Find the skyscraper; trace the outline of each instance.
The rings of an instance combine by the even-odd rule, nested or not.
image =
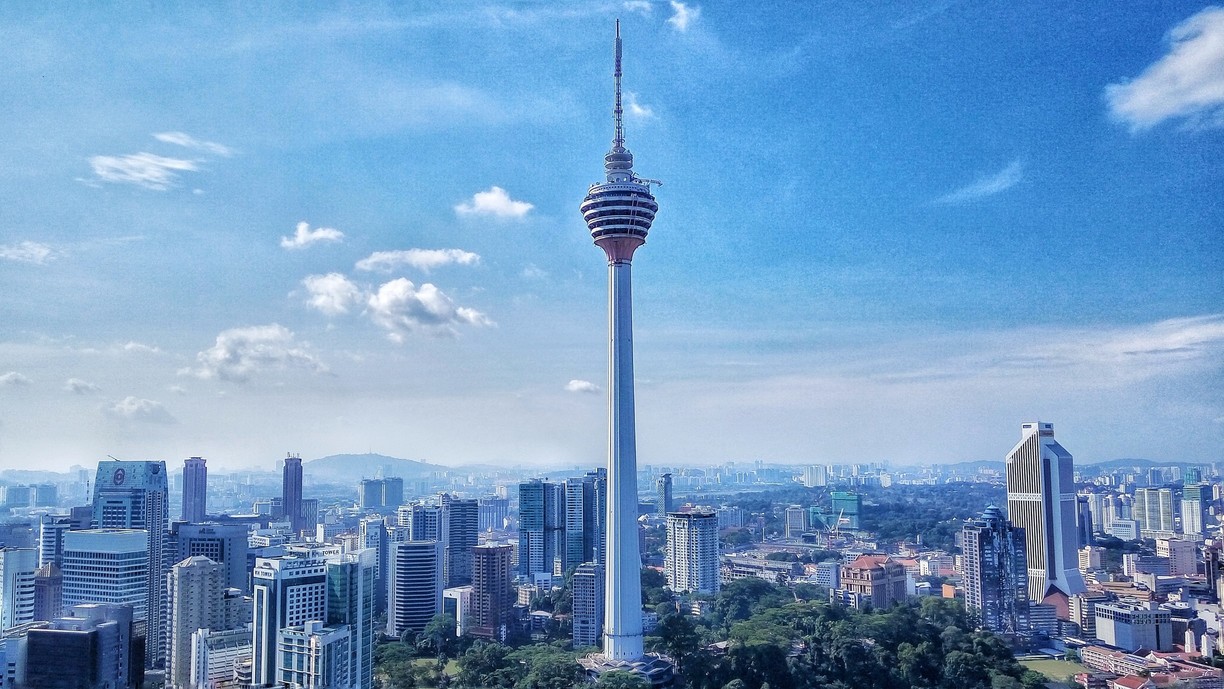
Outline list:
[[[667,537],[664,570],[668,586],[672,591],[707,594],[717,594],[720,589],[720,561],[717,516],[711,509],[697,509],[690,511],[669,513],[667,517]]]
[[[143,685],[142,641],[134,631],[133,612],[127,605],[83,604],[72,607],[67,617],[57,618],[48,626],[29,630],[26,643],[26,674],[24,687],[86,687],[90,689],[129,689]]]
[[[177,522],[171,525],[170,541],[173,545],[171,560],[176,562],[194,556],[202,556],[222,565],[225,571],[225,587],[238,589],[249,594],[250,586],[247,575],[247,561],[249,549],[247,536],[248,530],[245,524],[220,524],[214,523],[192,524]]]
[[[165,461],[126,461],[113,460],[99,462],[95,484],[93,504],[93,522],[96,527],[104,529],[144,529],[147,541],[146,604],[148,626],[150,631],[145,643],[146,665],[151,668],[159,665],[165,658],[164,640],[165,592],[166,583],[164,547],[168,525],[168,487]],[[65,595],[67,606],[76,603],[68,601],[66,588]],[[68,570],[65,566],[65,581],[67,586]]]
[[[532,479],[519,485],[519,574],[530,577],[536,573],[552,573],[555,558],[565,556],[566,501],[565,484]]]
[[[574,648],[599,645],[602,633],[605,599],[603,566],[593,562],[588,562],[578,566],[572,578],[572,635]]]
[[[656,504],[656,513],[664,517],[673,510],[673,478],[671,473],[665,473],[656,478],[656,489],[657,493]]]
[[[377,568],[377,554],[371,549],[361,549],[356,552],[327,556],[327,626],[347,626],[350,631],[350,662],[351,682],[347,685],[353,689],[373,689],[373,652],[375,635]]]
[[[290,526],[294,533],[301,533],[306,527],[302,506],[302,488],[303,484],[302,461],[300,457],[291,454],[286,457],[284,462],[282,486],[282,495],[284,518],[290,522]]]
[[[1183,490],[1182,501],[1182,522],[1183,532],[1187,537],[1208,535],[1213,526],[1210,510],[1213,501],[1211,488],[1209,484],[1186,484]]]
[[[55,564],[49,562],[38,569],[35,574],[34,583],[34,612],[33,619],[37,621],[50,621],[60,616],[63,609],[63,577],[60,568]]]
[[[1047,602],[1055,606],[1062,620],[1068,616],[1068,598],[1086,589],[1078,566],[1076,518],[1077,497],[1075,492],[1073,458],[1055,439],[1052,423],[1030,422],[1022,424],[1022,438],[1006,457],[1006,478],[1008,494],[1008,514],[1013,525],[1025,530],[1029,597],[1035,603]]]
[[[168,613],[167,682],[172,686],[189,686],[191,682],[192,636],[199,628],[222,630],[227,627],[222,595],[225,588],[225,571],[222,565],[202,556],[193,556],[180,561],[170,568],[168,576]]]
[[[442,608],[442,581],[443,557],[441,543],[432,541],[410,541],[392,544],[390,551],[387,627],[387,635],[398,636],[409,630],[420,632]]]
[[[440,497],[442,505],[443,525],[444,587],[446,588],[470,584],[472,580],[473,555],[472,550],[478,543],[479,507],[476,499],[456,498],[444,493]]]
[[[488,638],[504,639],[505,626],[509,621],[509,616],[512,605],[511,565],[512,545],[483,544],[473,548],[473,587],[471,597],[471,634]]]
[[[1024,637],[1029,634],[1029,599],[1025,533],[1023,528],[1015,527],[1006,519],[998,508],[991,506],[986,509],[980,517],[965,524],[962,532],[964,572],[965,607],[983,627],[999,634]]]
[[[568,571],[586,562],[596,562],[603,565],[605,545],[604,540],[606,513],[606,470],[601,468],[582,477],[574,477],[566,480],[565,517],[565,556],[564,569]]]
[[[1134,519],[1138,521],[1141,532],[1144,538],[1167,538],[1172,536],[1175,532],[1174,498],[1172,488],[1138,488],[1135,493],[1132,510]]]
[[[161,627],[155,627],[150,622],[147,571],[152,568],[148,558],[148,534],[145,530],[125,529],[99,529],[66,532],[63,555],[63,579],[62,602],[67,607],[90,603],[109,603],[131,606],[131,621],[135,623],[137,635],[144,637],[147,648],[149,636],[160,636]]]
[[[192,457],[185,460],[184,466],[183,485],[182,520],[191,523],[200,523],[206,519],[207,492],[207,471],[205,459],[198,457]]]
[[[277,652],[280,629],[301,625],[309,621],[325,619],[327,609],[326,590],[327,569],[322,557],[311,554],[295,554],[272,558],[257,558],[253,572],[254,590],[254,613],[252,639],[253,667],[253,684],[263,686],[276,684]]]
[[[644,659],[640,583],[641,558],[638,537],[638,508],[632,324],[631,262],[636,249],[643,245],[659,207],[650,190],[651,181],[640,178],[633,171],[633,155],[625,146],[621,92],[621,40],[618,20],[616,27],[614,49],[614,135],[611,148],[604,158],[606,181],[592,185],[580,208],[595,244],[605,252],[609,268],[609,414],[606,597],[603,652],[601,657],[588,657],[584,666],[593,674],[614,669],[632,669],[655,682],[670,681],[671,665],[657,658]]]
[[[7,548],[0,548],[0,629],[5,629],[29,622],[34,621],[34,592],[35,574],[38,567],[37,551],[32,548]]]

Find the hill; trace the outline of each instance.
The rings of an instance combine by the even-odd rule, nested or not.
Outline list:
[[[421,461],[398,458],[372,453],[364,454],[340,454],[310,460],[303,462],[303,472],[306,477],[315,482],[326,483],[354,483],[363,478],[374,478],[380,475],[408,479],[427,477],[435,472],[449,471],[450,467]]]

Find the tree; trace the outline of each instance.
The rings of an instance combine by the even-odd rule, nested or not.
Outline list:
[[[425,651],[431,652],[441,657],[445,657],[454,645],[455,633],[457,624],[454,616],[442,613],[434,616],[417,638],[416,646]]]
[[[650,689],[650,683],[643,677],[635,673],[617,670],[617,671],[606,672],[600,675],[595,685],[595,689]]]
[[[682,671],[689,656],[696,652],[699,646],[700,638],[695,625],[688,616],[673,612],[660,618],[657,627],[649,640],[657,640],[652,646],[656,651],[660,651],[671,657],[675,662],[678,670]]]

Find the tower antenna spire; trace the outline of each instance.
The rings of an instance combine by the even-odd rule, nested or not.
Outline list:
[[[613,144],[613,149],[618,152],[624,149],[623,113],[621,88],[622,66],[622,45],[620,33],[619,18],[615,22],[614,75],[614,90],[615,94],[614,117],[615,132]]]

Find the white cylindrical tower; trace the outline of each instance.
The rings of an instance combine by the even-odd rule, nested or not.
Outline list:
[[[603,656],[609,661],[638,661],[643,655],[640,579],[641,558],[638,544],[634,386],[632,331],[631,264],[634,251],[644,243],[658,208],[647,181],[638,178],[632,170],[633,156],[624,146],[621,94],[621,44],[618,21],[615,42],[615,95],[614,116],[615,134],[611,149],[605,157],[606,181],[592,185],[580,208],[596,245],[604,250],[609,264],[609,348],[608,411],[609,431],[608,454],[606,591]]]

